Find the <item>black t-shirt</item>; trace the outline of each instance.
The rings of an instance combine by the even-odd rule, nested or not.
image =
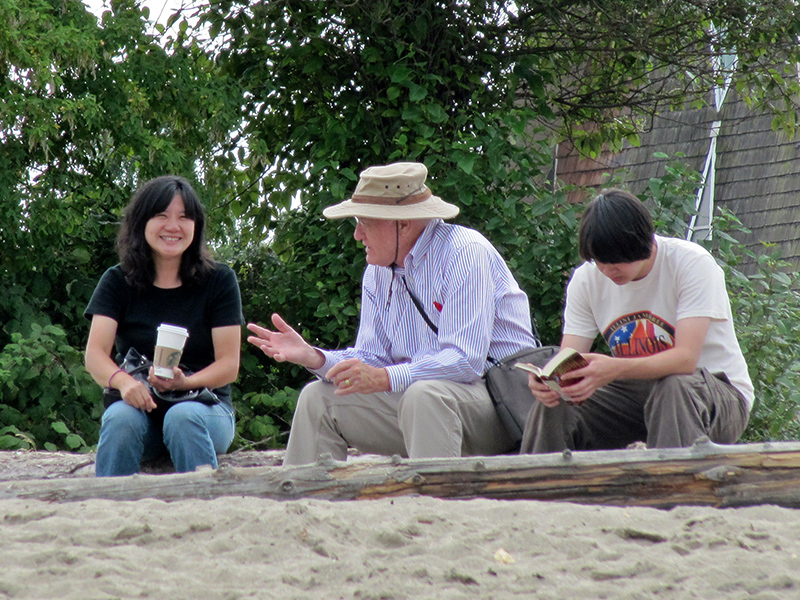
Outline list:
[[[243,325],[244,320],[242,312],[240,291],[235,273],[225,265],[215,262],[216,268],[202,285],[185,285],[172,289],[164,289],[151,285],[144,290],[136,290],[126,282],[123,271],[119,265],[110,268],[104,273],[95,289],[84,314],[88,319],[96,314],[113,318],[118,324],[115,341],[116,362],[120,364],[131,346],[148,358],[153,358],[158,326],[165,323],[186,328],[189,333],[180,363],[191,371],[198,371],[214,362],[215,358],[211,330],[217,327]],[[221,396],[230,396],[230,385],[217,389]]]

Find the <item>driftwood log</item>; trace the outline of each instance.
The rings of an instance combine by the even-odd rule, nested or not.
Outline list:
[[[72,478],[16,480],[0,483],[0,499],[31,499],[60,502],[94,499],[131,500],[150,498],[172,501],[188,499],[210,499],[225,496],[252,496],[280,500],[311,498],[334,500],[360,500],[415,495],[454,499],[487,498],[500,499],[562,501],[590,504],[668,508],[678,505],[698,505],[721,507],[773,504],[788,507],[800,507],[800,443],[775,443],[720,446],[703,439],[690,448],[662,450],[624,450],[535,455],[409,460],[397,457],[341,462],[326,459],[304,467],[257,466],[253,467],[226,466],[182,474],[147,475],[113,478]]]
[[[95,455],[91,453],[84,454],[63,452],[35,451],[0,451],[0,482],[20,480],[74,478],[82,477],[87,478],[95,476]],[[263,451],[245,450],[238,450],[219,457],[219,464],[225,467],[254,467],[277,466],[282,465],[284,450],[267,450]],[[142,472],[149,474],[160,474],[175,473],[174,467],[168,458],[162,458],[142,465]]]

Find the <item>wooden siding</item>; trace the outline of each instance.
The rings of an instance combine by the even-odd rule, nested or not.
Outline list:
[[[674,157],[679,151],[685,155],[685,162],[701,172],[709,149],[711,126],[716,119],[721,121],[717,144],[715,206],[727,208],[739,217],[752,234],[738,236],[756,255],[765,252],[763,242],[777,245],[787,260],[800,268],[800,147],[800,143],[772,130],[772,115],[749,109],[745,103],[729,93],[719,114],[711,107],[664,113],[652,120],[650,129],[642,134],[640,146],[625,148],[618,154],[607,153],[597,159],[579,158],[569,146],[562,144],[557,150],[557,171],[559,179],[566,183],[599,188],[607,181],[607,175],[626,173],[625,186],[638,195],[647,187],[650,178],[663,176],[667,161],[653,157],[654,153],[662,152]],[[585,199],[575,196],[576,202]]]

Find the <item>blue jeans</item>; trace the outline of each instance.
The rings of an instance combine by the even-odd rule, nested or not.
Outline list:
[[[225,453],[233,440],[235,430],[233,409],[223,402],[210,406],[202,403],[190,401],[176,403],[164,413],[157,410],[150,413],[134,408],[121,400],[110,405],[103,414],[96,460],[96,477],[129,475],[139,472],[141,462],[155,458],[168,451],[177,472],[190,472],[203,465],[218,466],[217,455]]]

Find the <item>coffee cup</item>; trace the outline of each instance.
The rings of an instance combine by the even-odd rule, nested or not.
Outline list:
[[[162,378],[171,379],[174,377],[173,368],[179,365],[185,343],[188,336],[188,330],[178,326],[167,324],[161,324],[157,329],[157,337],[154,360],[154,371],[155,375]]]

